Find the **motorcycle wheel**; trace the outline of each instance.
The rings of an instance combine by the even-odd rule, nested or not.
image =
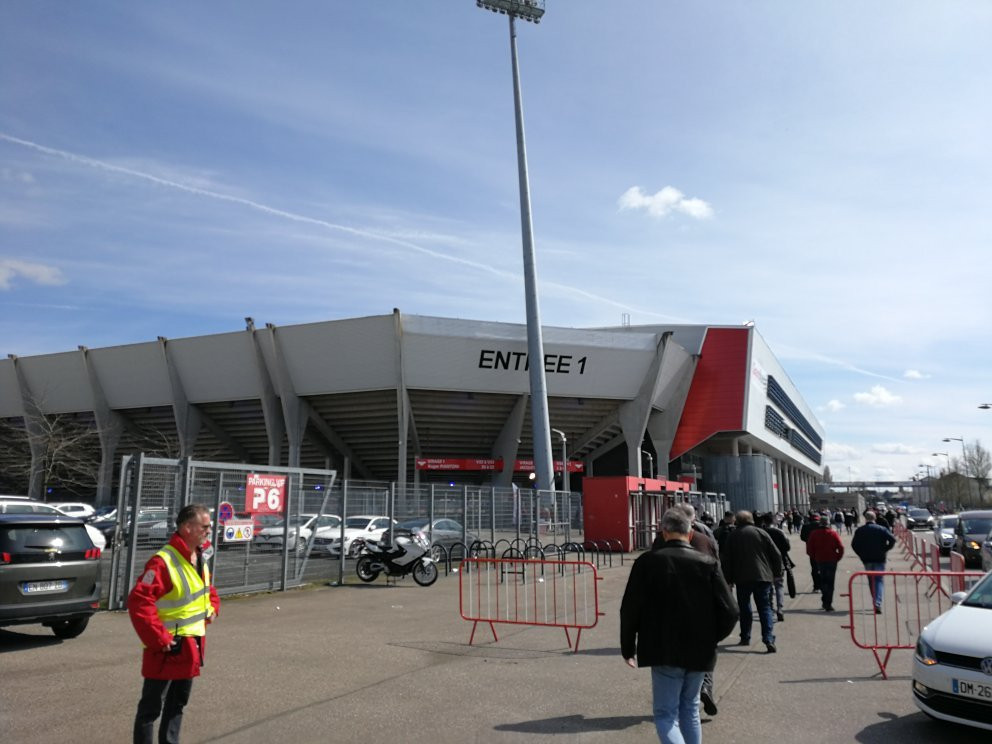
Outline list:
[[[412,573],[414,580],[418,585],[426,587],[431,585],[438,579],[438,571],[437,566],[433,563],[428,563],[418,562],[414,567]]]
[[[376,580],[380,572],[372,568],[373,560],[372,556],[364,556],[357,561],[356,568],[357,577],[364,582],[371,582]]]

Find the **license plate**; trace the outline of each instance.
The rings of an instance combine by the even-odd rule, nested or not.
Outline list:
[[[24,582],[23,589],[24,594],[56,593],[68,591],[69,583],[67,580],[53,580],[49,581]]]
[[[952,690],[955,694],[966,697],[992,702],[992,684],[986,684],[964,680],[952,679]]]

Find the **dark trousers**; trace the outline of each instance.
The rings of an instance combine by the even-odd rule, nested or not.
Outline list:
[[[772,594],[773,590],[772,582],[759,582],[740,582],[735,586],[740,613],[740,637],[742,641],[750,641],[753,619],[750,600],[753,595],[761,629],[763,643],[775,643],[775,637],[773,632],[774,622],[774,615]]]
[[[149,679],[145,678],[134,723],[133,740],[135,744],[154,744],[154,728],[155,722],[161,714],[162,719],[158,739],[159,744],[178,744],[184,708],[189,701],[193,679],[168,680]]]
[[[811,557],[809,557],[813,587],[813,592],[820,591],[821,585],[819,567],[816,561]]]
[[[818,564],[820,576],[820,586],[822,594],[822,603],[824,607],[832,607],[832,603],[834,592],[835,577],[838,564],[837,562],[824,562]]]

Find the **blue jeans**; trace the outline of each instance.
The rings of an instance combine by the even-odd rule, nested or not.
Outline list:
[[[820,576],[820,585],[822,596],[822,602],[825,608],[831,606],[834,592],[834,586],[836,573],[838,562],[820,562],[818,565]]]
[[[869,581],[869,586],[875,607],[880,608],[882,603],[883,593],[883,578],[880,574],[879,576],[868,577]],[[864,562],[864,567],[866,571],[884,571],[887,563],[883,562]]]
[[[772,582],[746,582],[737,584],[736,591],[740,614],[740,636],[742,641],[750,641],[753,620],[750,601],[753,594],[759,618],[763,643],[775,643],[775,637],[773,632],[774,620],[774,614],[772,604]]]
[[[701,744],[701,727],[699,713],[699,697],[705,673],[701,671],[688,671],[682,668],[671,666],[651,666],[652,680],[653,712],[657,733],[662,744]]]

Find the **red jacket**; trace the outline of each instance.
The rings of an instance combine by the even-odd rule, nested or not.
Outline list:
[[[812,530],[809,534],[807,540],[807,554],[815,561],[819,563],[838,562],[844,554],[844,550],[839,533],[828,527],[822,527]]]
[[[181,651],[175,654],[166,654],[162,649],[172,643],[173,637],[158,618],[155,602],[172,590],[172,582],[167,568],[163,560],[155,554],[147,563],[143,573],[128,597],[128,611],[132,624],[145,647],[142,664],[142,676],[151,679],[188,679],[199,675],[205,649],[205,637],[199,638],[199,646],[195,637],[183,637]],[[183,539],[177,534],[173,534],[169,542],[186,560],[192,563],[190,550]],[[215,588],[210,585],[210,599],[215,616],[219,611],[220,601]]]

